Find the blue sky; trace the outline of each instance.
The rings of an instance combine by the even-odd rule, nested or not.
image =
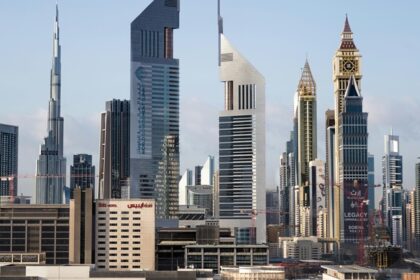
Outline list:
[[[284,147],[291,128],[293,96],[307,55],[317,84],[318,108],[318,140],[319,156],[323,158],[325,148],[324,125],[324,110],[333,107],[332,58],[338,46],[346,12],[349,17],[356,44],[363,55],[363,69],[362,92],[365,108],[369,114],[370,152],[375,155],[376,177],[380,180],[383,135],[392,129],[401,139],[401,150],[404,157],[405,187],[412,188],[414,183],[414,164],[420,154],[420,116],[420,70],[419,1],[335,1],[221,0],[225,35],[259,70],[266,78],[267,126],[267,188],[274,187],[278,180],[278,158]],[[61,0],[59,4],[62,52],[62,111],[65,118],[65,153],[70,163],[74,153],[93,153],[98,170],[100,112],[104,110],[104,102],[113,98],[129,99],[129,39],[130,23],[151,1],[147,0]],[[19,173],[35,175],[35,164],[41,142],[46,133],[46,116],[49,93],[49,74],[51,62],[53,21],[56,1],[50,0],[0,1],[0,89],[1,99],[0,122],[20,125],[20,152]],[[217,115],[223,106],[222,88],[218,79],[217,52],[216,0],[181,0],[181,28],[175,32],[175,56],[180,59],[181,75],[181,170],[202,163],[208,154],[217,155]],[[34,195],[35,179],[20,179],[20,192]]]

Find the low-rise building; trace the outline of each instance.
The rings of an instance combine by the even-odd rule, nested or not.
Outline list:
[[[283,253],[282,257],[287,258],[301,260],[312,260],[312,259],[316,260],[321,259],[323,246],[319,241],[317,237],[314,236],[310,237],[279,237],[279,245]]]
[[[155,270],[155,203],[153,199],[140,199],[132,200],[110,199],[108,200],[98,200],[96,203],[96,266],[98,270],[131,270],[135,269],[140,270]]]
[[[262,279],[267,280],[285,280],[285,275],[284,268],[280,267],[272,266],[254,266],[250,267],[221,267],[221,280],[258,280]]]
[[[214,272],[219,273],[221,266],[261,266],[268,265],[268,245],[244,245],[230,244],[204,245],[199,244],[195,245],[187,245],[185,248],[185,267],[192,267],[202,269],[213,269]]]
[[[69,264],[69,206],[60,204],[55,205],[53,204],[44,205],[40,204],[35,205],[21,204],[4,205],[0,206],[0,253],[4,253],[8,254],[15,253],[27,253],[36,254],[45,253],[45,264]]]
[[[339,280],[350,279],[355,280],[376,279],[375,275],[379,271],[372,269],[363,267],[356,265],[326,265],[321,267],[326,270],[323,274],[323,280],[332,280],[341,279]]]

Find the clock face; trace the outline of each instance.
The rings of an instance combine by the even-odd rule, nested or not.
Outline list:
[[[354,63],[351,61],[347,61],[349,60],[343,62],[344,70],[347,71],[353,71],[354,69]]]

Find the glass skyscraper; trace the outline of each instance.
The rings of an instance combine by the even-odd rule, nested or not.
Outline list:
[[[4,124],[0,124],[0,177],[2,177],[0,181],[0,196],[17,196],[18,169],[18,127]]]
[[[178,143],[179,131],[179,61],[173,57],[173,31],[179,27],[179,13],[180,9],[178,0],[154,0],[131,24],[131,82],[130,149],[130,198],[156,198],[156,189],[160,189],[165,186],[157,186],[156,178],[159,171],[159,165],[162,161],[166,150],[164,147],[165,141],[169,137]],[[175,161],[167,166],[179,166],[179,153],[176,148],[170,159]],[[172,172],[165,174],[174,178],[169,180],[175,184],[171,189],[177,189],[179,174]]]

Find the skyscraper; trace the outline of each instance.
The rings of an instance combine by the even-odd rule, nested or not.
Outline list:
[[[361,71],[361,56],[353,40],[353,35],[347,16],[346,17],[343,31],[341,34],[341,43],[333,59],[333,78],[335,102],[335,142],[334,140],[335,149],[334,153],[335,159],[334,167],[336,183],[340,183],[340,170],[343,170],[340,166],[341,156],[339,148],[339,144],[341,136],[340,131],[340,116],[344,109],[344,97],[351,76],[353,76],[360,91],[361,86],[361,80],[362,76]],[[340,227],[343,223],[341,220],[342,204],[340,203],[334,207],[335,213],[335,223],[334,238],[340,238]],[[341,197],[340,191],[340,187],[336,188],[337,192],[333,195],[337,198]],[[338,199],[334,201],[340,201]]]
[[[179,170],[179,146],[178,137],[174,135],[166,135],[162,149],[162,157],[159,163],[158,171],[155,182],[156,188],[156,218],[163,219],[175,219],[178,213],[178,192]]]
[[[70,172],[71,176],[70,181],[70,189],[71,193],[70,197],[73,197],[73,190],[77,187],[84,189],[89,188],[94,189],[95,183],[95,166],[92,165],[92,156],[87,154],[78,154],[73,156],[73,164],[70,168]]]
[[[369,208],[368,206],[369,211],[369,215],[373,215],[375,211],[375,163],[374,165],[375,161],[374,155],[370,154],[368,154],[368,185],[369,187],[368,192]]]
[[[201,171],[203,166],[199,165],[197,166],[195,166],[194,171],[195,169],[194,174],[195,172],[194,177],[195,185],[199,185],[203,184],[201,182]]]
[[[325,118],[326,122],[325,124],[326,132],[326,157],[325,180],[325,185],[327,189],[326,194],[328,216],[328,222],[327,227],[328,237],[332,238],[336,236],[334,232],[338,227],[335,226],[335,212],[334,210],[335,206],[339,201],[339,197],[335,197],[335,188],[337,188],[336,184],[334,167],[335,163],[335,125],[334,110],[327,110],[325,114]]]
[[[327,211],[326,204],[327,202],[326,197],[325,174],[325,164],[323,160],[316,159],[309,163],[310,172],[309,181],[309,187],[310,189],[309,194],[310,216],[310,230],[309,234],[312,236],[316,236],[324,238],[327,236]]]
[[[0,196],[17,196],[18,170],[18,127],[4,124],[0,124],[0,177],[4,177],[0,181]]]
[[[58,6],[56,6],[56,14],[54,26],[53,43],[53,53],[52,66],[50,80],[50,96],[48,114],[48,134],[40,148],[40,154],[37,161],[36,182],[36,202],[39,204],[61,204],[63,201],[63,193],[66,180],[66,160],[63,155],[63,130],[64,120],[61,116],[61,48],[59,40],[59,23]]]
[[[163,158],[165,140],[169,137],[179,137],[179,60],[173,58],[173,30],[179,28],[179,0],[154,0],[131,24],[131,111],[130,126],[131,130],[130,147],[130,197],[135,198],[154,198],[156,194],[156,178],[160,163]],[[179,155],[173,155],[172,159],[178,162],[173,165],[179,164]]]
[[[214,162],[214,156],[208,156],[206,161],[203,166],[200,173],[201,173],[200,178],[201,176],[201,184],[204,185],[213,185],[213,179],[215,171]]]
[[[403,220],[402,216],[403,212],[403,199],[402,195],[403,179],[403,158],[399,151],[399,136],[393,135],[391,132],[391,135],[385,135],[384,143],[385,149],[385,153],[382,159],[383,181],[383,213],[385,222],[391,233],[393,245],[402,245],[403,224]]]
[[[313,212],[308,208],[312,207],[310,205],[309,166],[309,162],[317,158],[317,124],[316,101],[316,84],[313,78],[308,61],[306,60],[298,86],[296,94],[297,124],[298,137],[297,142],[298,153],[297,162],[299,193],[299,203],[301,208],[301,235],[308,236],[302,231],[303,226],[307,229],[311,228],[309,224],[304,224],[305,222],[310,220],[310,218],[302,216]]]
[[[99,163],[99,198],[106,199],[127,198],[128,194],[130,167],[130,102],[126,100],[115,100],[106,102],[106,111],[101,114],[100,158]]]
[[[219,213],[221,225],[233,228],[238,232],[252,235],[256,227],[256,242],[264,243],[266,239],[265,194],[265,79],[251,63],[234,48],[223,33],[222,19],[220,15],[220,0],[219,2],[219,60],[220,78],[224,85],[224,97],[225,103],[224,110],[220,112],[219,117]]]
[[[416,256],[420,251],[420,162],[415,164],[415,180],[414,201],[413,209],[414,215],[414,236],[415,238],[414,243],[414,247],[416,252]]]
[[[178,188],[178,193],[179,205],[186,205],[188,204],[187,200],[188,196],[188,192],[187,187],[192,185],[193,183],[193,175],[192,170],[187,169],[179,181]]]
[[[361,242],[367,237],[368,229],[368,207],[366,203],[368,196],[368,151],[367,153],[368,141],[367,122],[368,114],[363,111],[363,98],[360,93],[355,77],[351,76],[349,80],[347,89],[344,97],[343,110],[338,118],[339,122],[339,143],[340,161],[339,165],[340,205],[340,241],[349,244]]]

